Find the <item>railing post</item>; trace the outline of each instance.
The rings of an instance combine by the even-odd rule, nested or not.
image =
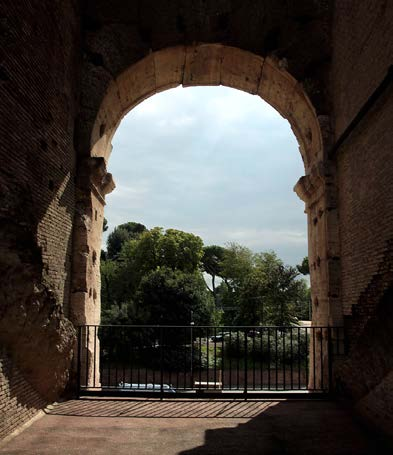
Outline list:
[[[193,328],[194,322],[191,322],[190,329],[190,336],[191,348],[190,346],[191,351],[190,376],[190,387],[192,390],[194,385],[193,366],[193,357],[194,353],[193,344]]]
[[[81,398],[80,397],[81,387],[81,336],[82,326],[78,326],[77,347],[77,399]]]
[[[331,331],[331,327],[327,327],[328,333],[328,389],[329,387],[328,393],[332,393],[333,387],[333,358],[332,360],[333,352],[332,346]]]
[[[164,392],[163,389],[163,328],[164,327],[160,326],[160,398],[162,401]]]
[[[247,399],[248,385],[248,359],[248,355],[247,350],[248,352],[247,333],[247,328],[244,332],[244,347],[245,351],[244,358],[244,391],[245,399]]]

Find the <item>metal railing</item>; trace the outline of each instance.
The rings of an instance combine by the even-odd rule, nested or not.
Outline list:
[[[345,344],[344,329],[340,327],[268,326],[154,326],[103,326],[92,325],[79,327],[78,344],[78,394],[150,395],[157,392],[160,396],[178,396],[208,394],[265,394],[269,392],[280,392],[309,391],[328,392],[331,388],[333,358],[345,354]]]

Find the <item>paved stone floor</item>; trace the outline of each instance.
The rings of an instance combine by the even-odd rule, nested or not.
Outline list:
[[[229,401],[148,400],[85,399],[68,401],[56,405],[42,417],[0,449],[0,454],[57,455],[99,455],[117,454],[121,455],[172,454],[192,455],[197,454],[276,454],[361,455],[376,454],[381,455],[393,453],[354,421],[349,412],[334,402],[318,401]]]

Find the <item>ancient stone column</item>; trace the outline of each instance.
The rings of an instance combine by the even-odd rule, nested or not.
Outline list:
[[[99,356],[100,348],[97,327],[100,323],[101,304],[100,299],[100,258],[105,200],[105,195],[111,192],[115,187],[111,174],[106,172],[105,159],[92,157],[82,162],[79,168],[77,187],[77,198],[73,237],[73,262],[70,316],[71,320],[78,331],[78,347],[75,351],[76,353],[74,365],[75,372],[79,369],[79,380],[81,386],[90,387],[100,387],[99,366]]]
[[[310,340],[309,389],[329,388],[329,349],[338,341],[333,338],[339,335],[337,331],[326,329],[318,329],[314,327],[333,327],[342,326],[343,320],[339,290],[340,269],[339,252],[339,239],[337,209],[337,190],[333,163],[321,162],[312,167],[310,174],[300,178],[294,189],[297,194],[305,203],[305,209],[308,221],[308,247],[312,301],[312,326]]]

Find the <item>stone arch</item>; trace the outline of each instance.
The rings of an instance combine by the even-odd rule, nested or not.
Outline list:
[[[73,287],[70,316],[74,324],[98,324],[100,320],[100,305],[99,292],[95,292],[95,299],[89,289],[100,290],[99,261],[95,260],[93,252],[100,250],[105,197],[114,187],[111,175],[106,172],[106,165],[112,150],[111,141],[122,118],[139,103],[156,93],[181,85],[185,87],[193,86],[224,85],[259,96],[275,108],[290,124],[298,142],[305,169],[305,176],[301,177],[295,187],[295,191],[305,203],[308,222],[308,244],[311,274],[314,325],[341,324],[342,316],[339,294],[339,258],[335,176],[331,163],[327,160],[326,143],[329,138],[328,118],[318,116],[302,85],[286,71],[286,61],[269,57],[265,58],[243,50],[218,44],[202,44],[190,46],[178,46],[153,52],[128,68],[109,84],[97,113],[85,130],[89,136],[89,156],[79,166],[79,199],[74,226]]]
[[[280,61],[269,57],[265,58],[241,49],[217,44],[202,44],[190,46],[178,46],[154,52],[130,67],[111,82],[105,94],[91,132],[90,143],[91,157],[103,157],[107,162],[111,152],[111,141],[122,118],[139,103],[156,93],[181,85],[185,87],[196,86],[216,86],[221,85],[241,90],[259,96],[275,108],[282,116],[288,120],[297,139],[307,175],[315,163],[323,158],[323,141],[316,112],[301,84],[294,79],[285,68],[286,64],[285,60]]]

